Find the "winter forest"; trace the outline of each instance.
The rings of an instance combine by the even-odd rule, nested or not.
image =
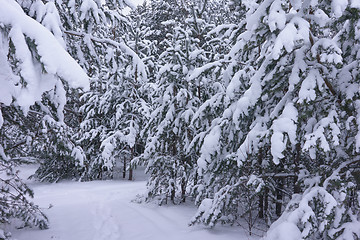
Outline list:
[[[244,233],[231,235],[197,235],[199,239],[241,239],[288,240],[360,240],[360,0],[153,0],[140,3],[130,0],[0,0],[0,239],[15,239],[11,232],[52,228],[51,210],[33,201],[37,194],[44,194],[52,189],[68,189],[69,184],[81,184],[94,193],[98,186],[112,190],[112,211],[103,206],[94,211],[108,229],[93,240],[117,240],[126,238],[113,234],[121,225],[114,215],[123,213],[114,194],[119,186],[125,186],[130,195],[135,186],[144,185],[141,192],[130,197],[125,209],[139,208],[144,214],[154,207],[159,212],[172,211],[175,220],[177,208],[186,209],[186,232],[194,228],[209,234],[217,229],[224,234],[241,228]],[[22,177],[20,169],[35,167],[30,179]],[[136,172],[144,172],[144,182],[136,182]],[[148,214],[156,224],[155,215]],[[132,240],[155,238],[137,237]]]

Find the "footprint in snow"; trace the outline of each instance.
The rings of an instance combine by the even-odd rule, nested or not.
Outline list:
[[[93,240],[119,240],[120,238],[120,231],[119,227],[113,217],[111,213],[111,209],[110,208],[103,205],[104,204],[99,204],[98,206],[93,213],[94,217],[93,218],[93,225],[95,230],[95,234],[94,235]]]

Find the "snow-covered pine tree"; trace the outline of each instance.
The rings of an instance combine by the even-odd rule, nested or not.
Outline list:
[[[149,122],[144,129],[147,139],[145,150],[143,157],[147,163],[147,167],[146,172],[150,174],[150,178],[148,181],[148,191],[147,196],[151,199],[159,196],[159,204],[166,202],[168,198],[174,202],[176,196],[185,199],[185,191],[188,174],[192,167],[191,159],[184,154],[184,150],[191,138],[192,131],[188,126],[193,110],[193,106],[197,99],[193,94],[185,77],[188,71],[189,66],[186,57],[186,50],[185,42],[189,40],[186,33],[179,28],[176,23],[165,22],[164,24],[172,24],[174,28],[174,33],[168,33],[168,48],[160,55],[159,64],[162,64],[157,76],[157,85],[154,92],[154,109],[150,116]]]
[[[160,204],[165,202],[169,199],[174,202],[185,201],[186,196],[191,192],[190,188],[196,181],[195,161],[196,156],[189,146],[195,133],[191,121],[193,115],[202,100],[207,98],[209,87],[207,79],[203,76],[196,79],[191,77],[195,68],[203,65],[216,55],[206,39],[207,32],[213,27],[206,22],[199,13],[200,5],[190,4],[183,4],[183,14],[163,22],[163,29],[167,29],[167,37],[160,44],[164,50],[158,58],[157,65],[160,66],[157,75],[153,100],[153,109],[150,119],[142,133],[147,136],[145,151],[141,159],[145,161],[150,178],[148,182],[148,199],[158,199]],[[162,3],[167,6],[169,3]]]
[[[194,146],[199,149],[198,170],[201,180],[196,187],[196,204],[200,205],[198,212],[191,221],[191,224],[202,222],[213,227],[219,221],[223,223],[236,223],[240,217],[247,218],[250,230],[257,216],[255,212],[258,193],[263,184],[262,180],[253,175],[252,171],[257,165],[256,157],[242,165],[237,165],[235,152],[244,140],[249,127],[253,120],[252,110],[249,115],[240,119],[233,119],[232,114],[235,110],[237,101],[246,90],[250,81],[250,77],[255,71],[255,60],[257,53],[257,48],[251,47],[251,42],[240,41],[237,36],[246,29],[244,18],[246,11],[251,11],[251,6],[241,5],[235,7],[233,2],[233,9],[238,17],[237,24],[225,23],[217,26],[211,33],[221,39],[220,43],[226,42],[227,46],[221,56],[214,61],[198,69],[203,75],[202,69],[216,73],[217,85],[217,91],[199,107],[192,122],[208,125],[200,131],[194,139],[198,143]],[[246,53],[242,52],[244,43],[249,45]]]
[[[203,65],[197,65],[193,72],[189,76],[189,80],[195,82],[198,86],[198,94],[201,104],[197,109],[190,123],[195,129],[194,137],[187,150],[188,153],[200,157],[201,148],[203,144],[205,136],[209,133],[213,121],[217,121],[227,104],[229,104],[229,100],[226,95],[226,91],[225,87],[229,81],[228,79],[238,64],[234,61],[230,62],[228,54],[237,36],[243,30],[243,23],[237,24],[240,19],[229,18],[229,16],[239,15],[240,11],[235,11],[228,8],[223,8],[229,3],[222,1],[213,1],[208,3],[209,5],[203,12],[204,18],[213,25],[210,31],[206,34],[204,38],[206,42],[202,47],[207,54],[207,61],[203,61]],[[196,197],[196,204],[199,205],[204,198],[212,192],[211,187],[204,182],[200,173],[199,179],[193,189],[193,193]]]
[[[89,96],[93,92],[103,94],[102,89],[106,84],[106,79],[111,68],[116,68],[118,63],[111,62],[111,52],[122,55],[137,59],[136,55],[124,42],[121,38],[123,34],[127,19],[120,13],[124,6],[132,6],[131,1],[106,1],[86,0],[72,1],[64,0],[44,2],[38,0],[22,2],[23,7],[27,13],[48,28],[60,42],[81,65],[92,79],[92,89],[84,97]],[[71,93],[67,105],[60,108],[65,108],[64,124],[59,124],[55,114],[49,114],[57,111],[61,112],[59,106],[52,106],[42,105],[49,110],[43,121],[45,135],[43,139],[52,139],[54,144],[43,145],[44,141],[38,141],[37,149],[46,154],[45,159],[37,172],[37,177],[40,179],[53,181],[66,177],[78,178],[80,172],[85,176],[90,172],[88,165],[95,160],[89,158],[95,158],[101,154],[99,139],[90,139],[90,143],[83,142],[86,149],[82,149],[72,133],[74,132],[81,133],[79,123],[84,118],[79,111],[80,105],[79,98],[80,92],[72,91],[65,85],[67,92]],[[143,75],[143,67],[132,66],[138,69],[139,75]],[[46,131],[48,125],[56,126],[57,128],[50,131]],[[89,155],[93,146],[97,154]],[[94,104],[99,107],[100,103],[89,103],[84,104]],[[47,151],[43,151],[46,147]]]
[[[237,166],[240,170],[245,166],[252,179],[258,179],[259,206],[268,205],[269,189],[277,202],[274,204],[277,216],[283,211],[281,204],[284,200],[284,191],[289,194],[303,192],[299,195],[294,195],[286,211],[268,234],[267,239],[288,239],[289,235],[285,228],[295,232],[293,239],[341,238],[345,236],[356,239],[360,234],[351,226],[358,223],[358,182],[354,179],[358,171],[356,130],[357,126],[356,117],[357,113],[350,103],[357,98],[357,93],[352,92],[356,79],[350,75],[356,76],[356,70],[347,72],[343,67],[345,57],[352,63],[358,61],[354,55],[343,55],[341,48],[348,45],[350,37],[342,29],[350,23],[346,18],[354,19],[349,13],[358,12],[358,6],[355,2],[341,1],[282,1],[274,0],[249,5],[246,20],[246,31],[239,36],[236,48],[240,49],[239,60],[245,65],[233,77],[227,89],[231,96],[235,96],[235,100],[224,112],[219,123],[214,123],[209,134],[205,138],[199,165],[203,167],[205,174],[204,178],[217,179],[211,170],[215,166],[226,170],[228,166]],[[229,212],[229,200],[238,198],[230,191],[224,191],[228,185],[215,191],[214,199],[203,201],[195,220],[213,224]],[[240,140],[237,148],[225,148],[229,145],[222,146],[221,122],[227,119],[239,132],[235,135]],[[239,213],[236,205],[232,213]],[[244,174],[239,173],[239,182]],[[254,182],[247,180],[247,185]],[[352,202],[347,205],[343,202]]]
[[[116,159],[123,158],[128,153],[126,158],[130,158],[132,151],[135,155],[136,136],[138,131],[138,125],[146,115],[142,112],[145,107],[144,103],[141,99],[140,87],[146,79],[145,66],[134,49],[128,46],[129,37],[128,31],[130,23],[128,18],[121,14],[124,2],[112,2],[97,5],[98,19],[91,14],[84,20],[89,19],[92,27],[87,23],[83,25],[87,27],[84,33],[66,31],[74,37],[79,37],[87,44],[87,48],[81,51],[81,56],[86,56],[79,59],[84,59],[85,67],[92,77],[91,90],[81,97],[82,105],[79,110],[83,116],[77,138],[77,143],[83,147],[86,157],[84,164],[84,170],[81,179],[86,180],[112,177],[112,172]],[[85,65],[91,62],[91,66]]]
[[[34,177],[40,181],[57,182],[63,179],[78,179],[82,173],[85,155],[81,147],[77,146],[73,138],[76,128],[70,126],[64,121],[58,121],[57,118],[51,117],[54,115],[47,114],[42,117],[41,125],[39,129],[41,133],[38,138],[35,138],[32,144],[32,148],[31,155],[39,159],[41,164],[32,177]]]
[[[184,16],[189,13],[187,13],[187,9],[185,9],[184,1],[174,0],[156,0],[154,1],[144,2],[146,10],[143,15],[146,19],[146,23],[149,28],[147,35],[147,39],[157,46],[152,54],[156,57],[167,49],[164,41],[166,38],[167,33],[171,32],[171,25],[165,25],[161,23],[172,20],[174,21],[181,22],[184,20]]]
[[[77,178],[82,170],[85,157],[82,148],[76,145],[73,136],[79,127],[79,122],[80,118],[78,111],[79,104],[78,100],[80,92],[76,89],[70,89],[65,82],[64,86],[59,86],[46,93],[48,96],[40,103],[36,104],[34,113],[38,114],[40,118],[40,130],[36,138],[32,142],[32,150],[31,155],[40,159],[41,164],[35,175],[40,180],[57,181],[63,178]],[[39,0],[21,2],[22,7],[26,13],[47,28],[56,38],[59,43],[71,53],[81,63],[82,67],[86,69],[86,62],[83,58],[85,54],[80,51],[84,49],[88,50],[87,45],[83,44],[84,48],[79,48],[81,42],[79,41],[81,34],[75,31],[68,32],[65,26],[73,26],[77,30],[81,29],[81,24],[89,26],[92,19],[84,17],[92,11],[98,13],[95,2],[52,1],[44,2]],[[62,97],[57,100],[65,99],[67,94],[67,100],[62,104],[46,100],[54,98],[57,94]],[[79,12],[74,10],[79,7],[85,20],[81,19]],[[96,16],[93,18],[100,18]],[[62,91],[58,93],[55,91]]]
[[[3,173],[1,179],[1,223],[9,222],[13,218],[20,218],[25,225],[35,225],[43,228],[47,227],[47,220],[38,207],[29,201],[28,196],[33,196],[32,191],[22,182],[14,168],[18,162],[14,159],[23,156],[14,150],[29,144],[32,139],[28,138],[13,143],[14,139],[19,140],[18,136],[27,132],[22,129],[26,116],[30,115],[31,119],[38,122],[39,118],[32,115],[32,106],[36,104],[40,106],[44,98],[60,107],[57,116],[61,117],[61,106],[65,105],[65,98],[63,84],[65,83],[74,88],[82,87],[88,88],[88,77],[76,62],[63,48],[50,31],[28,16],[17,2],[12,0],[2,1],[2,6],[0,10],[0,32],[1,36],[0,49],[0,81],[1,85],[0,96],[0,130],[1,134],[0,153],[1,172]]]
[[[106,57],[112,68],[107,70],[108,72],[100,92],[96,89],[92,92],[86,93],[83,97],[87,102],[81,107],[81,111],[85,113],[85,117],[81,124],[82,128],[81,134],[85,134],[79,140],[86,145],[89,138],[91,142],[87,146],[90,164],[87,175],[91,178],[97,178],[112,177],[114,167],[121,159],[124,168],[123,173],[124,175],[130,166],[130,161],[138,154],[139,146],[141,142],[139,136],[140,128],[144,123],[148,114],[148,105],[142,97],[144,89],[143,86],[146,82],[146,76],[145,71],[138,71],[143,65],[139,57],[133,58],[127,57],[117,51],[108,50]],[[98,176],[94,175],[102,172],[101,167],[107,167],[109,176]],[[130,169],[129,174],[129,179],[132,180],[132,172]]]
[[[322,68],[323,85],[327,88],[329,97],[322,99],[316,107],[326,106],[328,113],[319,120],[311,119],[312,132],[309,128],[309,120],[307,127],[306,140],[303,146],[303,150],[309,151],[311,161],[309,165],[307,174],[303,181],[306,190],[302,193],[294,196],[279,220],[272,225],[265,239],[274,239],[274,234],[277,234],[276,238],[282,237],[283,232],[281,229],[286,225],[294,231],[294,239],[327,239],[358,239],[360,235],[358,227],[360,218],[359,206],[360,184],[358,177],[360,166],[358,155],[358,123],[357,119],[358,113],[357,103],[359,99],[358,87],[359,71],[357,66],[359,62],[358,51],[359,34],[357,29],[359,25],[359,13],[360,5],[352,1],[333,1],[331,7],[325,2],[311,7],[324,11],[323,18],[323,26],[325,30],[319,32],[323,38],[313,35],[312,54],[316,61]],[[324,73],[331,72],[334,62],[337,67],[331,77]],[[319,99],[319,94],[315,91],[316,95],[312,94],[313,99]],[[317,26],[312,22],[311,27]],[[310,12],[310,16],[315,13]]]

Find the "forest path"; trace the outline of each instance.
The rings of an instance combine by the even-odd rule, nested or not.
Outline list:
[[[131,201],[138,195],[146,191],[145,181],[130,181],[120,180],[115,181],[72,182],[65,182],[53,184],[29,182],[30,187],[34,190],[35,194],[34,202],[42,208],[50,220],[50,228],[46,230],[32,229],[27,228],[17,229],[13,226],[9,226],[9,230],[13,233],[13,237],[18,240],[166,240],[221,240],[250,239],[239,227],[224,227],[220,226],[213,229],[208,229],[202,226],[188,227],[188,222],[197,209],[192,204],[159,206],[152,204],[139,204]],[[53,207],[48,208],[49,204]]]

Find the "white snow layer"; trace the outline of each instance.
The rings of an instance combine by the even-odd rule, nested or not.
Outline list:
[[[221,134],[221,129],[219,126],[215,126],[205,138],[204,143],[201,149],[201,155],[197,162],[199,167],[199,174],[201,174],[201,170],[203,170],[207,168],[207,163],[211,160],[211,156],[215,154],[217,152],[220,145],[219,143]]]
[[[1,65],[0,72],[0,76],[6,76],[6,78],[1,78],[2,88],[1,92],[5,91],[7,94],[1,94],[0,101],[8,106],[12,102],[11,97],[18,99],[18,105],[29,106],[41,98],[42,93],[51,89],[54,87],[58,77],[62,78],[69,83],[70,87],[77,88],[82,86],[85,90],[89,88],[88,76],[72,57],[68,54],[50,31],[33,19],[27,16],[16,2],[12,0],[1,0],[0,17],[0,23],[6,26],[10,27],[9,37],[12,41],[15,47],[15,56],[19,59],[20,73],[24,77],[27,84],[26,88],[20,89],[16,86],[19,78],[13,74],[8,64],[4,55],[8,52],[8,42],[2,40],[0,48],[0,61]],[[39,55],[40,61],[47,73],[42,73],[41,65],[33,60],[32,53],[27,44],[29,40],[33,41],[36,46],[37,52]]]
[[[332,144],[336,146],[340,144],[339,141],[340,129],[336,123],[339,121],[337,113],[335,111],[331,111],[328,117],[323,118],[313,127],[313,131],[305,135],[306,140],[304,144],[303,149],[304,151],[308,151],[312,148],[318,147],[317,146],[320,141],[320,148],[321,148],[325,151],[329,151],[330,149],[330,144]],[[328,141],[326,136],[328,134],[331,138],[332,136],[331,141]],[[328,131],[328,132],[326,135],[326,131]]]
[[[292,145],[295,145],[296,141],[296,131],[297,127],[296,124],[298,116],[298,110],[294,107],[293,103],[288,103],[285,107],[282,114],[278,119],[274,120],[272,127],[273,133],[271,140],[271,152],[273,157],[273,161],[275,164],[279,164],[279,159],[281,159],[285,156],[281,153],[286,149],[287,140],[288,138]],[[287,133],[287,137],[283,134]]]
[[[34,202],[42,208],[49,218],[50,222],[50,228],[46,230],[41,230],[34,228],[26,228],[18,229],[13,225],[4,230],[12,232],[14,239],[21,240],[48,240],[52,239],[65,240],[182,240],[197,240],[201,239],[212,240],[219,240],[258,239],[258,237],[247,236],[244,230],[239,227],[231,227],[217,226],[212,229],[200,226],[189,227],[188,222],[196,211],[196,207],[192,204],[159,206],[154,204],[139,204],[131,201],[138,195],[146,191],[146,184],[142,170],[135,170],[135,181],[125,181],[121,180],[84,182],[64,182],[55,184],[28,182],[35,192]],[[21,175],[31,175],[35,169],[30,170],[28,166],[22,170],[29,172]],[[51,203],[52,208],[48,208]]]
[[[332,7],[333,13],[336,18],[341,17],[346,8],[348,4],[348,0],[332,0],[332,5],[331,3]]]
[[[309,31],[310,25],[305,19],[298,17],[294,17],[281,31],[276,40],[274,46],[272,53],[272,55],[274,59],[278,59],[280,55],[283,48],[288,52],[292,51],[294,47],[296,42],[303,40],[306,41],[304,42],[309,41]]]

